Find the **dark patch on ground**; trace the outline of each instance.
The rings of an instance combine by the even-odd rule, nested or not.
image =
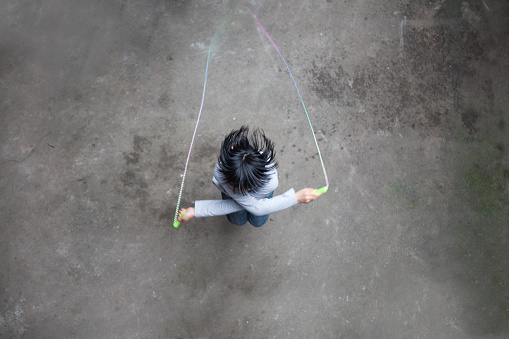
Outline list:
[[[392,52],[396,49],[400,50],[399,55],[390,63],[383,63],[384,59],[379,56],[373,59],[363,68],[357,68],[353,74],[346,73],[337,58],[321,58],[312,62],[312,66],[308,71],[311,77],[312,89],[319,98],[343,109],[348,108],[354,110],[363,109],[364,115],[351,114],[359,121],[375,129],[392,131],[394,127],[409,127],[421,131],[422,135],[435,134],[442,131],[452,130],[458,120],[462,120],[471,134],[475,132],[476,117],[469,113],[465,113],[467,103],[457,94],[465,79],[476,77],[476,71],[471,62],[485,58],[486,52],[483,41],[487,33],[482,33],[465,19],[457,19],[457,12],[451,18],[450,7],[448,3],[447,9],[442,8],[435,16],[436,24],[415,24],[410,20],[401,23],[402,46],[387,46]],[[428,7],[423,1],[406,5],[403,10],[409,19],[427,15],[422,9]],[[488,101],[493,101],[493,91],[488,89],[485,94]],[[483,19],[481,8],[474,7],[476,15]]]
[[[346,81],[344,71],[342,67],[336,59],[333,59],[322,66],[317,66],[313,60],[313,67],[310,71],[313,81],[313,90],[317,93],[320,98],[333,102],[341,102],[342,96],[344,96],[345,83]]]
[[[139,135],[135,135],[134,138],[133,143],[133,147],[136,152],[142,152],[152,145],[152,143],[148,138],[137,136]]]
[[[158,104],[163,108],[165,109],[169,109],[171,104],[174,103],[174,100],[170,98],[168,93],[166,92],[160,96],[158,100]]]
[[[461,118],[464,125],[466,127],[470,134],[476,133],[477,129],[475,125],[478,119],[479,118],[477,113],[469,110],[461,114]]]
[[[127,164],[137,164],[139,161],[140,156],[139,153],[135,152],[131,152],[131,153],[124,154],[124,158],[125,158]]]
[[[145,179],[143,174],[145,163],[142,161],[144,157],[149,157],[149,152],[152,142],[149,138],[136,135],[133,136],[133,152],[124,153],[124,158],[127,166],[127,170],[121,174],[119,178],[121,185],[118,189],[125,197],[134,200],[136,200],[141,208],[145,208],[149,196],[148,192],[149,184]]]

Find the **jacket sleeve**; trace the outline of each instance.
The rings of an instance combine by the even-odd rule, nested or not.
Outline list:
[[[223,215],[233,213],[244,209],[256,216],[266,215],[272,213],[283,210],[299,203],[296,198],[294,189],[292,188],[286,192],[270,199],[268,198],[258,199],[248,194],[244,195],[236,194],[226,189],[228,194],[234,199],[222,200],[199,200],[195,202],[195,217],[202,217]]]

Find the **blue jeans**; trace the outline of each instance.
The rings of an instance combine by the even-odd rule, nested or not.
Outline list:
[[[238,226],[242,226],[248,222],[255,227],[260,227],[266,223],[269,219],[269,215],[257,216],[254,215],[245,210],[240,210],[242,211],[235,212],[227,215],[229,222]],[[222,200],[232,199],[231,197],[221,192]],[[274,191],[265,197],[271,199],[272,199]]]

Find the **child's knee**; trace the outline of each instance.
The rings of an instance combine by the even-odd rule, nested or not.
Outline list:
[[[238,218],[232,217],[228,215],[227,218],[229,222],[237,226],[242,226],[246,224],[248,220],[246,219],[248,218]]]
[[[262,218],[249,218],[249,221],[252,226],[256,227],[260,227],[267,223],[267,222],[269,218],[267,214],[266,218],[260,219]]]

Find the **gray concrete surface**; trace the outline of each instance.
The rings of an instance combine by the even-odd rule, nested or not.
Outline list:
[[[509,338],[509,188],[509,111],[509,2],[500,0],[379,0],[253,1],[157,0],[143,1],[1,0],[0,11],[0,338]],[[295,207],[272,215],[269,223],[261,228],[231,226],[224,217],[193,220],[176,230],[171,226],[185,160],[200,104],[208,45],[219,24],[231,13],[244,7],[253,10],[277,43],[296,78],[313,121],[330,179],[330,192],[312,204]],[[250,18],[238,14],[227,39],[211,60],[204,110],[184,190],[183,205],[188,207],[194,200],[219,197],[210,180],[222,137],[242,124],[261,127],[276,142],[280,169],[280,193],[291,188],[322,187],[324,182],[310,130],[293,84],[278,55]]]

